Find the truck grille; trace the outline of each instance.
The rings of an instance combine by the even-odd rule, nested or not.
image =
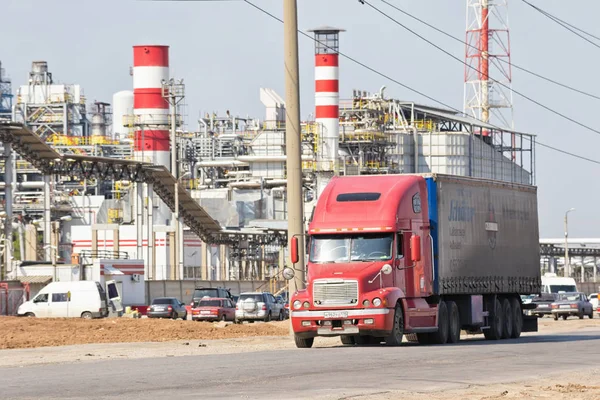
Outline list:
[[[358,302],[358,281],[315,281],[313,287],[313,301],[316,306],[341,305],[356,305]]]

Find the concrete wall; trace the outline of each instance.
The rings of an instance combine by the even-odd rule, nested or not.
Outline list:
[[[600,281],[596,281],[598,282],[577,282],[577,287],[579,291],[584,293],[588,295],[592,293],[600,293]]]
[[[174,281],[166,281],[146,281],[146,304],[150,304],[151,300],[158,297],[175,297],[188,305],[191,300],[195,287],[221,287],[230,288],[232,295],[239,295],[240,293],[252,291],[272,291],[268,281],[190,281],[186,280]],[[286,282],[280,281],[277,289],[281,289]]]

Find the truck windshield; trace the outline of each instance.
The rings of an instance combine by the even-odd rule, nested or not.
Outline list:
[[[393,234],[368,234],[366,235],[319,235],[311,237],[310,254],[310,261],[316,263],[341,263],[355,261],[367,261],[388,260],[392,258],[392,254]]]

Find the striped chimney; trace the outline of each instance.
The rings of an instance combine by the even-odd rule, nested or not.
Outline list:
[[[133,46],[134,54],[133,81],[134,95],[134,113],[136,121],[134,145],[136,159],[164,166],[170,170],[170,153],[169,118],[169,103],[162,97],[162,81],[169,80],[169,46],[153,45],[140,45]]]
[[[317,166],[319,171],[334,171],[338,156],[339,137],[339,33],[345,30],[331,27],[322,27],[308,31],[314,32],[315,40],[315,120],[317,124],[319,137],[318,142]]]

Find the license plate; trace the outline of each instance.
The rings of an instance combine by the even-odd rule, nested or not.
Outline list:
[[[538,308],[548,308],[548,306],[546,305],[539,305]]]
[[[201,311],[201,314],[210,314],[210,311]]]
[[[568,305],[561,305],[560,307],[561,309],[565,309],[572,308]]]
[[[341,318],[347,318],[348,314],[348,312],[346,311],[333,311],[331,312],[324,312],[324,318],[328,319]]]

